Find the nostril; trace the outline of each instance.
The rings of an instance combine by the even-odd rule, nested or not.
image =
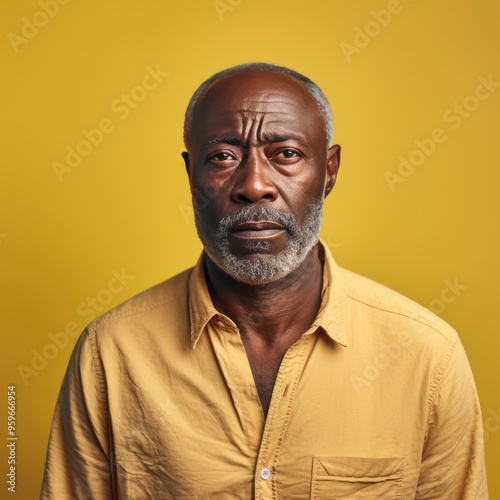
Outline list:
[[[236,172],[234,172],[234,184],[232,192],[232,199],[240,203],[251,203],[256,202],[262,199],[271,200],[277,197],[277,190],[266,164],[253,158],[249,158],[246,162],[242,162]]]
[[[275,199],[277,195],[276,187],[271,183],[266,183],[257,182],[253,183],[236,184],[232,193],[233,199],[240,202],[256,202],[262,199],[271,200]]]
[[[238,194],[236,198],[237,200],[238,201],[246,203],[251,202],[251,200],[242,194]]]

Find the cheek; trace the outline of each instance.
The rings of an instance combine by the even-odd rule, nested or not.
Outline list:
[[[320,199],[324,197],[324,179],[315,179],[315,182],[311,182],[310,179],[302,181],[294,180],[295,181],[283,185],[280,191],[280,193],[286,204],[296,213],[304,212],[308,204],[315,203]]]
[[[192,201],[194,210],[197,212],[198,217],[202,219],[205,226],[211,230],[216,231],[223,216],[226,215],[219,191],[208,185],[197,185],[192,188]]]
[[[282,194],[288,211],[289,211],[295,215],[297,222],[301,225],[305,222],[310,213],[309,209],[310,205],[316,205],[319,201],[323,202],[324,196],[324,189],[323,184],[314,184],[316,185],[306,184],[305,187],[299,187],[291,188]]]
[[[202,210],[207,208],[216,204],[215,201],[219,195],[218,191],[206,185],[201,187],[194,186],[191,190],[192,196],[193,207],[197,210]]]
[[[276,185],[280,186],[284,196],[288,193],[295,198],[305,197],[316,198],[321,195],[324,191],[326,176],[326,164],[313,160],[300,162],[300,167],[291,175],[283,175],[276,179],[277,183]]]
[[[207,182],[206,179],[198,177],[197,179],[190,179],[190,186],[193,205],[195,210],[204,210],[214,203],[214,201],[219,196],[220,190],[216,184],[212,182]]]
[[[206,211],[208,217],[215,219],[217,222],[224,216],[229,214],[235,210],[232,205],[231,196],[232,183],[230,177],[219,178],[206,176],[200,177],[195,181],[191,183],[191,191],[194,209]]]
[[[193,200],[195,207],[200,209],[217,202],[217,200],[224,198],[224,184],[223,180],[212,175],[212,176],[207,172],[200,171],[198,172],[195,171],[193,176],[190,180],[191,191]]]

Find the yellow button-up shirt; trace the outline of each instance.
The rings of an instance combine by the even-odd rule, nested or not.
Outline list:
[[[480,409],[469,363],[455,331],[438,317],[396,292],[337,266],[325,248],[322,303],[314,323],[285,354],[275,384],[268,415],[265,421],[253,377],[237,325],[214,308],[205,281],[202,257],[196,267],[142,293],[91,323],[82,335],[72,355],[57,404],[50,440],[41,499],[257,499],[348,498],[411,499],[416,498],[481,500],[488,498],[486,482]]]

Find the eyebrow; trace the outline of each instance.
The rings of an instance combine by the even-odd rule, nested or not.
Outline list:
[[[305,138],[301,135],[296,134],[292,133],[276,133],[271,132],[263,134],[263,138],[266,143],[272,143],[285,142],[291,140],[295,141],[301,144],[305,144]]]
[[[295,141],[301,144],[306,144],[303,136],[291,133],[271,133],[264,133],[263,136],[264,143],[274,143],[285,142],[291,140]],[[205,146],[209,146],[222,143],[234,145],[239,146],[243,144],[243,141],[238,137],[234,135],[217,135],[211,136],[205,141]]]
[[[210,146],[216,144],[223,143],[235,145],[241,145],[242,143],[241,139],[234,135],[216,135],[208,138],[205,142],[205,146]]]

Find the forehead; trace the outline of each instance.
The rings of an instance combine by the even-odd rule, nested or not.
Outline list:
[[[271,129],[276,133],[302,132],[313,140],[325,134],[325,128],[319,105],[303,83],[289,75],[255,70],[226,75],[209,86],[199,99],[194,109],[191,132],[193,139],[203,139],[213,134],[230,133],[242,134],[250,129],[253,122],[257,128]]]

